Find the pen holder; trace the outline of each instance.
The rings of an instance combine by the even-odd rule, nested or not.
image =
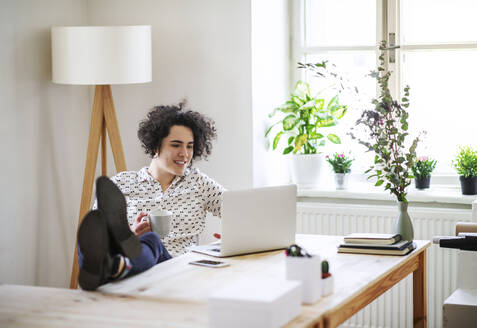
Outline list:
[[[288,256],[285,258],[286,266],[286,276],[287,280],[297,280],[302,282],[302,303],[309,304],[316,302],[321,296],[322,292],[321,266],[320,255],[315,255],[311,257],[296,257]]]

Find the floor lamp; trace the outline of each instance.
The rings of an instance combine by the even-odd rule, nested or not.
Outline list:
[[[109,136],[110,142],[117,173],[126,170],[126,165],[110,85],[117,84],[146,83],[152,81],[151,58],[151,26],[75,26],[73,27],[55,27],[51,28],[52,54],[52,79],[54,83],[80,85],[95,85],[95,89],[88,143],[78,226],[90,208],[100,141],[101,143],[101,159],[102,175],[107,175],[106,142],[106,132]],[[77,242],[75,248],[70,284],[70,288],[77,288],[78,278]]]

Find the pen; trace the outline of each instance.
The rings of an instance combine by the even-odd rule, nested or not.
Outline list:
[[[312,257],[308,252],[299,246],[295,244],[294,244],[284,250],[286,251],[285,252],[286,256],[295,257]]]

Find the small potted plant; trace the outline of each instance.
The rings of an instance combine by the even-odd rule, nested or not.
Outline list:
[[[269,114],[270,118],[278,116],[276,122],[269,127],[265,134],[266,138],[273,130],[272,150],[280,150],[279,143],[286,144],[281,153],[291,155],[291,173],[294,183],[305,185],[313,185],[318,181],[320,168],[324,158],[320,150],[328,140],[336,145],[341,143],[340,138],[329,129],[336,126],[338,122],[347,112],[347,106],[340,103],[339,98],[340,93],[344,88],[341,83],[337,83],[335,96],[328,98],[320,93],[312,92],[309,83],[299,80],[296,85],[288,100],[282,105],[276,108]],[[337,74],[333,73],[327,66],[327,61],[315,64],[299,64],[299,68],[311,70],[319,77],[331,82],[336,78]]]
[[[412,172],[414,176],[416,189],[425,189],[430,187],[431,174],[435,167],[437,162],[425,156],[420,156],[411,168]]]
[[[347,189],[348,181],[348,174],[351,170],[351,166],[354,159],[351,158],[342,153],[336,153],[331,156],[326,156],[326,161],[331,165],[333,170],[335,174],[335,180],[336,190],[342,190]]]
[[[459,175],[460,182],[461,186],[462,194],[467,195],[477,195],[477,150],[475,150],[469,146],[465,147],[460,147],[455,161],[453,161],[453,165]]]

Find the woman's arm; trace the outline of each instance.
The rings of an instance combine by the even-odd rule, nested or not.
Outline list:
[[[205,201],[205,210],[213,214],[214,216],[219,217],[221,216],[221,212],[223,196],[223,192],[226,191],[224,187],[215,181],[204,174],[203,177],[203,193]]]

